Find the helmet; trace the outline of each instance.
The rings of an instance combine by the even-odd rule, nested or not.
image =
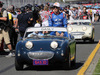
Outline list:
[[[53,6],[60,7],[60,3],[59,2],[55,2],[53,5]]]

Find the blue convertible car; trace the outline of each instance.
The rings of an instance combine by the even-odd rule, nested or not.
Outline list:
[[[27,29],[24,36],[22,40],[17,43],[16,48],[15,65],[16,70],[22,70],[25,64],[26,65],[38,66],[49,65],[47,66],[52,65],[60,63],[60,64],[64,65],[65,68],[69,68],[73,66],[74,64],[75,66],[76,56],[76,43],[73,36],[69,34],[68,33],[66,28],[62,27],[41,27],[37,28],[31,27]]]

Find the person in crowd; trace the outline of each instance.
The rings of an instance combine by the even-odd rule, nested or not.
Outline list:
[[[52,15],[54,13],[53,6],[54,5],[51,5],[50,10],[50,14]]]
[[[44,9],[44,4],[41,4],[40,7],[41,10],[40,11],[41,13]]]
[[[78,17],[80,15],[82,11],[80,5],[78,8]]]
[[[53,5],[53,7],[54,13],[51,15],[50,16],[48,22],[49,20],[49,26],[52,27],[50,26],[57,27],[67,27],[67,22],[66,15],[65,14],[60,12],[60,3],[59,2],[55,2]]]
[[[90,10],[87,11],[89,11],[88,14],[89,18],[91,21],[92,23],[92,18],[93,16],[91,8]]]
[[[94,22],[98,22],[100,17],[99,15],[99,11],[97,9],[95,16],[94,14],[95,18],[94,20],[96,21]]]
[[[88,12],[85,10],[87,9],[84,5],[83,10],[80,15],[79,18],[80,19],[89,19]]]
[[[26,7],[28,18],[29,16],[28,25],[29,23],[28,27],[34,27],[34,23],[33,25],[34,22],[34,18],[32,10],[32,5],[30,4],[28,4],[24,7]]]
[[[42,13],[42,12],[44,8],[43,8],[41,12],[41,8],[39,6],[35,6],[34,9],[33,13],[35,21],[35,23],[34,27],[41,27],[42,25],[42,21],[40,13]]]
[[[18,15],[21,14],[20,8],[16,8],[16,11]]]
[[[78,13],[75,6],[74,8],[73,6],[72,14],[73,12],[73,16],[72,16],[74,20],[77,19],[78,19]]]
[[[4,39],[5,43],[9,49],[10,51],[10,53],[5,57],[10,57],[14,56],[14,51],[13,53],[12,47],[10,42],[9,33],[8,34],[9,30],[7,26],[6,28],[4,25],[8,25],[9,21],[8,23],[7,15],[7,11],[6,10],[2,10],[4,9],[2,8],[4,3],[0,1],[0,24],[1,22],[0,26],[1,30],[0,31],[0,48],[1,46],[1,42],[4,37]]]
[[[46,11],[50,12],[50,8],[49,10],[50,6],[50,4],[48,2],[44,5],[49,9]]]
[[[70,7],[70,10],[68,7],[69,13],[69,20],[74,20],[73,17],[73,12],[72,14],[73,8],[74,7]]]
[[[18,14],[15,10],[15,9],[14,5],[9,6],[11,9],[11,13],[13,17],[14,27],[18,26],[17,25],[17,22],[16,22]]]
[[[25,7],[21,7],[21,13],[22,14],[18,15],[17,20],[18,20],[19,32],[21,37],[23,37],[26,29],[27,29],[28,25],[29,16],[28,13],[25,13]]]
[[[29,24],[28,27],[34,27],[34,25],[38,22],[36,21],[40,22],[41,21],[39,13],[40,9],[40,7],[39,6],[35,6],[33,11],[32,12],[32,7],[34,7],[30,4],[27,4],[27,12],[29,17],[28,24]]]
[[[68,5],[67,7],[66,5],[66,10],[68,10],[64,13],[66,13],[66,16],[67,20],[70,20],[70,17],[72,13],[70,9],[70,5]]]
[[[66,12],[67,12],[67,6],[65,6],[63,11]]]
[[[14,10],[14,6],[13,5],[9,5],[11,6],[8,6],[8,14],[11,27],[12,26],[9,30],[10,41],[12,46],[12,48],[14,51],[17,43],[17,41],[18,35],[16,30],[18,29],[17,26],[18,28],[16,21],[17,23],[17,18],[16,20],[17,14]]]
[[[49,18],[50,12],[48,11],[48,7],[46,6],[44,6],[44,10],[40,13],[42,21],[42,27],[49,26],[48,20]]]
[[[60,7],[60,12],[62,13],[66,13],[63,11],[63,7]]]

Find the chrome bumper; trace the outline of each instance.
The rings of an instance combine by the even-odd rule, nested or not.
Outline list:
[[[82,37],[83,37],[85,33],[83,32],[72,32],[71,34],[73,35],[75,39],[82,39]]]
[[[38,51],[36,52],[29,52],[27,53],[29,58],[33,60],[36,59],[38,60],[45,59],[49,60],[50,59],[54,56],[54,53],[49,51],[45,52],[46,51]]]

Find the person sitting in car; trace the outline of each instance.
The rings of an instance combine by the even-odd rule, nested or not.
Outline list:
[[[68,33],[67,32],[55,31],[57,32],[54,31],[49,34],[52,35],[64,37],[68,37]]]
[[[34,32],[29,34],[27,37],[32,37],[36,35],[41,36],[45,35],[41,32],[36,31]]]

